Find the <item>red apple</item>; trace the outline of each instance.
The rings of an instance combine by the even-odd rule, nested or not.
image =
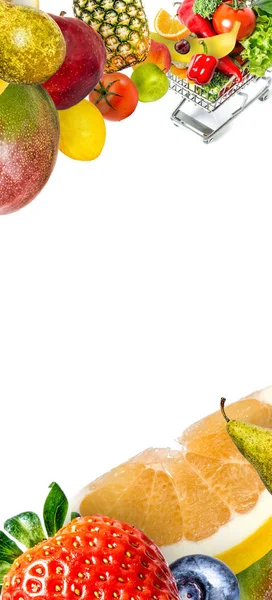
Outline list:
[[[152,63],[158,66],[162,70],[166,73],[169,71],[171,64],[171,56],[170,52],[168,48],[165,44],[152,40],[151,41],[149,52],[147,57],[144,63],[149,62],[147,63]],[[143,63],[141,63],[134,67],[133,68],[134,70]]]
[[[54,102],[58,110],[68,109],[77,104],[87,96],[94,88],[100,80],[103,74],[106,61],[106,51],[104,43],[101,37],[93,28],[82,21],[75,18],[60,16],[50,15],[60,28],[64,37],[66,44],[66,56],[61,68],[42,86],[47,90]]]

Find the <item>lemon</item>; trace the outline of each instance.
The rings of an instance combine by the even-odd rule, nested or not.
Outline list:
[[[72,159],[84,161],[89,161],[93,160],[99,156],[103,149],[106,137],[106,126],[102,115],[96,106],[87,100],[84,100],[76,105],[66,110],[59,111],[60,127],[60,144],[59,149],[66,155]]]
[[[11,2],[12,4],[28,6],[38,9],[39,9],[39,0],[11,0]]]

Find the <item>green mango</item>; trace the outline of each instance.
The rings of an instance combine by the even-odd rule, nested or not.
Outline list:
[[[272,600],[272,550],[260,560],[239,574],[237,576],[240,588],[240,600]]]
[[[60,135],[60,131],[58,114],[52,99],[43,87],[29,85],[21,86],[10,84],[0,96],[0,145],[1,149],[0,164],[0,215],[9,213],[19,209],[34,199],[44,186],[52,173],[57,158]]]

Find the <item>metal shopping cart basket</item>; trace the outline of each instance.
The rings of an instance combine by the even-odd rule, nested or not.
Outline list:
[[[186,80],[174,75],[169,72],[168,76],[170,85],[170,89],[177,93],[182,99],[178,106],[172,114],[171,119],[176,126],[183,126],[193,131],[202,137],[205,144],[210,143],[215,136],[225,128],[228,124],[257,99],[263,101],[268,98],[271,81],[271,70],[268,71],[264,77],[257,77],[253,76],[245,69],[243,75],[243,79],[240,83],[236,83],[235,77],[230,78],[220,92],[216,99],[199,86],[190,83]]]

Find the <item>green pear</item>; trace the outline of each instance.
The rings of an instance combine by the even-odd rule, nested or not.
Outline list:
[[[251,463],[258,473],[260,478],[270,493],[272,493],[272,430],[251,424],[229,419],[226,414],[225,409],[225,404],[226,400],[222,397],[221,402],[221,411],[227,423],[227,429],[228,433],[238,449],[250,464]]]
[[[18,84],[39,84],[43,83],[53,76],[63,63],[66,52],[66,44],[60,28],[50,16],[38,9],[27,6],[13,4],[5,0],[0,0],[0,78],[6,82]]]

